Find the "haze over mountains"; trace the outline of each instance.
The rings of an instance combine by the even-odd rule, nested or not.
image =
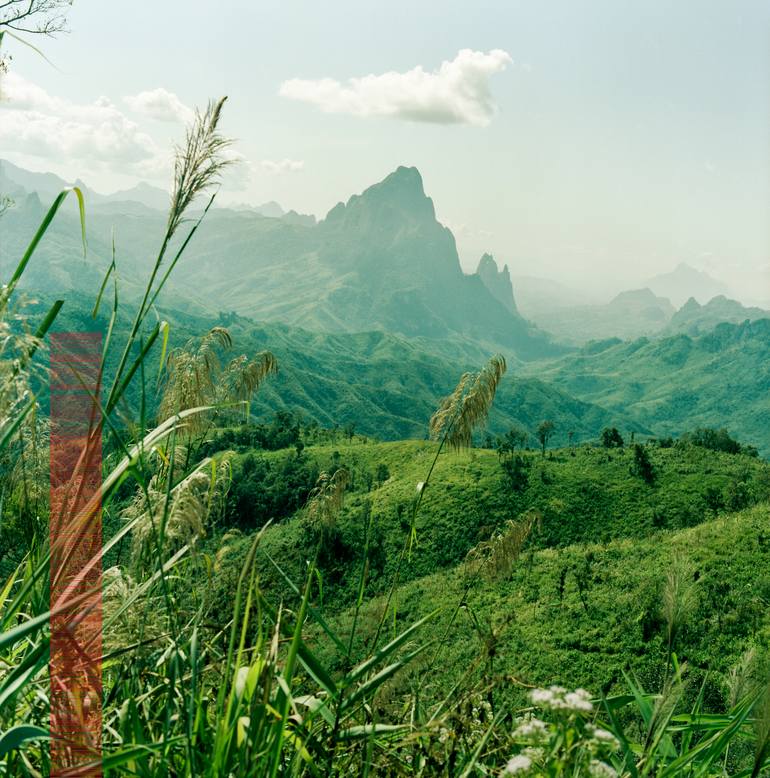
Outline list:
[[[720,282],[686,265],[651,279],[646,288],[624,291],[605,303],[555,281],[517,275],[487,252],[480,259],[475,273],[463,272],[452,232],[440,223],[417,168],[400,167],[387,177],[332,208],[323,220],[286,211],[276,203],[211,209],[187,250],[161,302],[164,314],[176,323],[173,337],[191,336],[213,323],[236,324],[242,341],[251,349],[274,348],[289,371],[275,392],[268,391],[266,403],[285,408],[287,398],[305,413],[375,425],[385,437],[419,433],[426,414],[460,371],[475,368],[495,350],[504,353],[517,373],[532,377],[511,395],[494,427],[515,421],[532,426],[538,418],[557,418],[561,439],[571,431],[580,439],[591,436],[591,423],[616,423],[645,434],[681,432],[699,424],[725,427],[770,452],[770,425],[758,426],[752,420],[763,417],[768,387],[767,311],[728,299]],[[84,260],[75,208],[57,217],[24,277],[28,288],[48,298],[72,291],[92,300],[111,259],[114,232],[121,299],[131,300],[154,257],[165,226],[165,192],[143,184],[111,195],[99,195],[83,185],[87,201],[88,256]],[[4,162],[0,164],[0,190],[17,201],[0,223],[0,273],[7,278],[64,181],[53,175],[31,173]],[[714,377],[738,369],[740,378],[732,383]],[[387,392],[377,370],[390,377]],[[329,402],[320,402],[319,386]]]
[[[442,339],[452,335],[493,346],[525,359],[559,352],[549,336],[523,320],[512,303],[495,297],[479,275],[462,272],[453,234],[436,220],[433,202],[424,192],[421,176],[415,168],[400,168],[379,183],[335,206],[319,224],[289,214],[273,219],[252,212],[218,209],[211,211],[185,256],[185,262],[174,280],[176,290],[212,313],[223,311],[330,332],[350,332],[378,329],[414,337]],[[161,235],[166,218],[161,211],[138,212],[132,208],[120,213],[97,208],[89,219],[90,252],[106,266],[112,228],[117,236],[119,269],[143,267]],[[33,222],[43,205],[33,197],[23,200],[8,227]],[[60,259],[71,250],[76,257],[77,232],[70,229],[70,248],[59,247],[49,261],[57,266],[56,282],[61,284],[69,269]],[[66,243],[67,226],[61,223],[54,234]],[[79,285],[80,272],[70,275],[69,284]],[[1,248],[0,261],[13,261],[5,252]],[[21,242],[9,240],[7,245],[18,250]],[[45,277],[34,280],[45,285]]]
[[[729,292],[728,286],[704,272],[696,269],[685,263],[680,263],[670,272],[658,275],[648,280],[647,285],[655,294],[668,298],[677,308],[684,304],[691,297],[701,304],[705,304],[714,297],[721,295],[726,296]]]

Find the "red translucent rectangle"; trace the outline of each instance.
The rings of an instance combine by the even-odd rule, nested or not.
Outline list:
[[[102,542],[101,519],[102,445],[99,401],[102,337],[100,332],[84,333],[52,333],[50,337],[50,577],[51,634],[49,667],[50,677],[51,776],[101,776],[102,686]]]

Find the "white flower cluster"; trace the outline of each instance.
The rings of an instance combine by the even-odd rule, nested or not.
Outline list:
[[[516,775],[520,778],[551,774],[550,767],[558,767],[559,774],[570,775],[591,776],[595,778],[617,778],[618,773],[605,759],[620,747],[620,743],[613,733],[588,721],[595,709],[590,693],[583,689],[572,691],[555,685],[545,689],[535,689],[530,694],[531,701],[535,707],[552,713],[552,720],[542,720],[529,713],[524,717],[516,719],[512,738],[519,748],[523,745],[527,746],[510,759],[500,774],[500,778]]]
[[[595,759],[594,759],[589,763],[588,770],[591,778],[617,778],[618,774],[615,769],[606,763]]]
[[[543,709],[548,710],[570,713],[590,714],[594,711],[590,693],[583,689],[578,689],[573,692],[559,686],[552,686],[547,689],[535,689],[529,694],[532,704]]]
[[[611,732],[591,724],[586,724],[586,732],[596,744],[601,747],[610,749],[614,751],[618,749],[620,745],[619,741]]]
[[[528,747],[524,749],[517,755],[511,758],[501,773],[501,778],[505,778],[510,775],[517,775],[521,776],[530,775],[538,775],[537,766],[542,764],[545,757],[545,751],[541,748]]]
[[[535,717],[530,717],[520,722],[513,733],[514,740],[541,743],[549,739],[549,729],[547,724],[541,720]]]
[[[531,769],[533,764],[531,758],[523,754],[520,754],[510,759],[503,771],[501,776],[516,775],[524,775]]]

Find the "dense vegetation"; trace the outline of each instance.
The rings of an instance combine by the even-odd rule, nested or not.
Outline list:
[[[659,435],[678,435],[698,426],[719,428],[728,425],[730,433],[747,444],[756,446],[763,455],[770,453],[770,412],[766,397],[770,386],[770,318],[736,324],[723,322],[707,333],[693,336],[682,334],[655,339],[641,338],[631,342],[624,342],[614,339],[589,344],[549,366],[538,366],[537,377],[554,383],[575,397],[611,410],[621,411],[652,429]]]
[[[669,448],[647,445],[656,478],[651,486],[634,473],[633,448],[607,450],[588,445],[549,451],[545,459],[535,450],[521,452],[526,480],[516,489],[505,466],[506,455],[488,449],[473,449],[470,454],[443,452],[433,472],[430,490],[426,491],[417,524],[418,545],[410,560],[402,567],[401,580],[418,578],[461,563],[472,548],[502,528],[506,522],[534,510],[540,518],[528,541],[528,548],[562,547],[582,543],[604,543],[623,538],[645,539],[662,531],[688,528],[728,512],[741,510],[770,499],[770,466],[754,457],[714,453],[682,441]],[[345,469],[350,477],[344,505],[335,522],[334,532],[326,536],[325,560],[318,566],[325,579],[324,600],[337,607],[354,601],[365,545],[365,534],[370,523],[368,596],[380,594],[390,580],[406,533],[410,532],[409,511],[418,481],[422,480],[435,452],[433,443],[410,442],[378,443],[357,436],[352,440],[338,433],[336,440],[273,452],[253,451],[230,457],[234,476],[222,528],[255,531],[272,522],[262,538],[261,549],[280,562],[291,580],[297,580],[314,546],[297,505],[303,506],[319,473]],[[268,562],[260,565],[263,580],[287,597],[292,592]],[[232,557],[236,571],[250,541],[244,536],[241,557]]]

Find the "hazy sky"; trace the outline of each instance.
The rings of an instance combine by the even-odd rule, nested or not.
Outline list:
[[[492,0],[279,2],[136,0],[129,4],[96,0],[74,0],[68,36],[41,43],[56,69],[17,45],[0,112],[0,155],[28,167],[80,178],[105,192],[143,180],[164,183],[170,142],[181,135],[190,107],[222,94],[229,95],[224,126],[245,161],[227,182],[222,200],[256,202],[275,199],[287,208],[324,215],[332,205],[378,180],[400,164],[418,166],[441,219],[454,230],[466,268],[488,249],[515,274],[540,275],[610,289],[631,286],[684,260],[715,274],[748,299],[770,299],[770,4],[765,0],[561,0]]]

